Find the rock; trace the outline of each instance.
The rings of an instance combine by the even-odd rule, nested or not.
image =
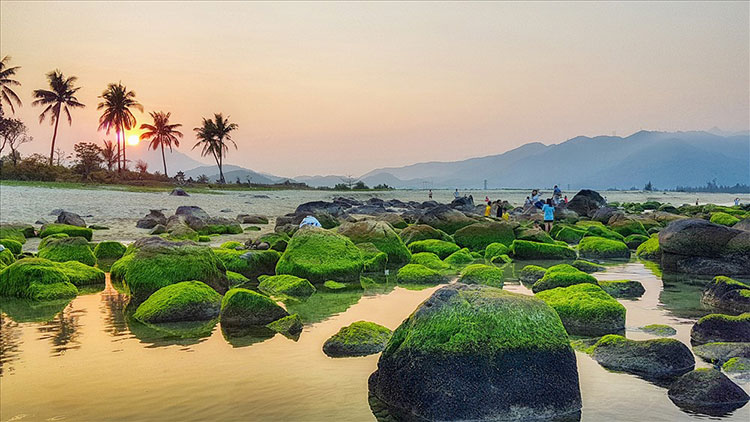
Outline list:
[[[233,211],[229,208],[225,208],[223,209],[222,209],[218,212],[227,213],[231,212]]]
[[[41,218],[37,220],[36,220],[34,224],[41,225],[47,224],[50,223],[46,220]]]
[[[106,275],[102,270],[83,264],[77,261],[69,261],[58,263],[58,268],[63,271],[68,278],[71,284],[78,287],[88,285],[103,284],[105,283]]]
[[[514,420],[548,418],[579,412],[581,402],[575,356],[559,319],[549,307],[535,298],[503,291],[489,286],[455,284],[439,289],[402,323],[394,333],[380,358],[377,369],[369,379],[370,395],[391,408],[428,420]]]
[[[536,282],[540,279],[545,275],[546,269],[542,267],[535,265],[527,265],[522,268],[519,275],[519,280],[526,284],[532,284]]]
[[[509,247],[504,244],[500,243],[490,243],[485,249],[484,257],[486,261],[492,261],[493,258],[498,257],[502,255],[509,255],[510,251]]]
[[[167,229],[165,225],[159,224],[155,225],[149,234],[152,235],[157,235],[165,233],[167,233]]]
[[[622,235],[606,227],[599,225],[592,225],[586,227],[584,237],[595,236],[593,237],[598,237],[624,242],[625,237]]]
[[[503,286],[504,272],[503,270],[493,265],[476,264],[472,264],[462,270],[458,281],[465,284],[482,284],[500,288]]]
[[[445,258],[444,262],[448,264],[454,268],[461,268],[472,263],[481,256],[475,256],[466,248],[457,251]]]
[[[223,326],[233,327],[264,326],[282,318],[289,316],[288,312],[271,299],[261,294],[247,289],[239,288],[235,288],[230,290],[225,294],[221,304],[220,321]]]
[[[358,280],[364,265],[360,251],[353,242],[346,237],[325,229],[310,227],[305,227],[294,234],[276,267],[276,274],[289,274],[308,279],[314,283],[321,283],[327,280],[342,281],[353,281]]]
[[[682,376],[673,383],[668,391],[669,398],[678,406],[693,412],[704,413],[711,415],[723,415],[745,405],[750,399],[747,393],[740,387],[733,382],[725,375],[715,369],[699,368]]]
[[[711,214],[710,222],[721,225],[728,226],[733,226],[741,220],[736,217],[724,212],[715,212]]]
[[[440,284],[446,282],[447,278],[437,271],[419,264],[407,264],[399,269],[397,273],[397,282],[401,284]]]
[[[625,327],[626,308],[595,284],[583,283],[541,291],[535,295],[556,310],[566,329],[571,335],[594,336],[622,332]]]
[[[406,245],[409,245],[414,242],[422,240],[434,239],[446,241],[450,241],[450,236],[445,233],[425,224],[414,224],[403,229],[399,234]]]
[[[641,244],[649,239],[649,237],[644,235],[638,234],[632,234],[625,237],[624,242],[628,247],[628,248],[632,250],[636,250]]]
[[[661,249],[659,245],[659,239],[658,234],[654,234],[647,240],[639,245],[636,250],[636,256],[641,259],[657,261],[660,261],[661,257]]]
[[[96,224],[92,224],[87,227],[93,230],[108,230],[111,229],[107,226],[100,225]]]
[[[22,243],[12,239],[0,239],[0,245],[7,249],[9,249],[14,255],[18,255],[22,253],[23,245]]]
[[[628,247],[625,243],[615,240],[591,236],[592,237],[587,236],[582,239],[578,246],[579,253],[583,257],[593,259],[628,259],[630,256],[630,251]]]
[[[57,217],[56,223],[61,224],[72,225],[70,226],[86,227],[85,221],[77,214],[71,212],[63,211]]]
[[[551,232],[555,240],[576,244],[581,240],[586,233],[584,229],[579,228],[565,225],[561,225],[557,224],[553,228]]]
[[[750,312],[750,285],[740,282],[724,276],[717,276],[706,286],[700,302],[704,305],[737,313]]]
[[[582,260],[575,260],[571,265],[575,268],[579,270],[589,274],[605,270],[606,268],[588,261]]]
[[[428,239],[426,240],[416,241],[409,244],[408,248],[413,253],[428,252],[436,254],[440,259],[444,259],[462,248],[454,243],[435,239]]]
[[[152,229],[159,225],[166,226],[167,222],[166,216],[159,210],[150,210],[148,214],[142,218],[138,220],[136,224],[136,228]]]
[[[1,245],[0,246],[0,270],[1,270],[13,263],[16,259],[14,255],[11,250]]]
[[[555,244],[550,244],[519,240],[514,240],[511,246],[511,251],[513,258],[521,260],[566,260],[564,259],[574,260],[577,256],[575,251],[568,247]]]
[[[137,320],[148,323],[157,323],[187,321],[201,321],[210,320],[218,316],[221,306],[222,297],[215,290],[204,283],[197,281],[185,281],[166,286],[156,291],[145,301],[139,305],[133,316]]]
[[[245,245],[242,243],[238,241],[228,241],[221,244],[219,248],[225,249],[238,250],[242,250],[246,249]]]
[[[428,252],[421,252],[412,255],[411,264],[418,264],[437,271],[446,270],[450,269],[450,265],[441,260],[436,254]]]
[[[603,290],[615,298],[634,298],[642,296],[645,292],[645,289],[640,281],[630,280],[600,280],[598,283]]]
[[[243,224],[268,224],[269,222],[268,218],[264,216],[258,215],[239,214],[236,219],[239,222]]]
[[[746,231],[750,231],[750,218],[744,218],[732,226],[735,229]]]
[[[52,223],[42,226],[39,236],[43,238],[59,233],[64,233],[71,237],[83,237],[87,240],[90,241],[93,236],[93,230],[89,228],[63,224]]]
[[[303,324],[301,318],[298,314],[294,314],[289,316],[281,318],[266,325],[266,327],[282,334],[288,337],[297,337],[302,332],[303,328]]]
[[[58,216],[65,211],[62,209],[53,209],[50,213],[49,215],[54,216]]]
[[[478,221],[468,217],[463,213],[447,206],[442,205],[426,210],[417,220],[417,224],[426,224],[436,229],[441,230],[449,234],[453,234],[459,229],[477,222]]]
[[[363,272],[383,272],[386,270],[388,263],[388,256],[386,253],[382,252],[373,244],[368,242],[369,243],[360,243],[356,245],[361,251],[364,264]]]
[[[750,358],[750,342],[712,342],[694,346],[693,351],[695,355],[708,362],[717,365],[721,365],[733,357],[737,357]]]
[[[97,260],[118,259],[122,257],[126,251],[126,247],[122,243],[114,241],[102,241],[97,244],[93,251],[93,253]]]
[[[616,208],[604,206],[604,207],[594,210],[591,219],[602,223],[607,224],[613,216],[618,215],[625,215]]]
[[[558,264],[547,269],[542,277],[532,285],[532,291],[535,293],[559,287],[567,287],[572,285],[584,283],[597,284],[596,278],[567,264]]]
[[[515,238],[513,228],[511,224],[504,222],[488,222],[486,223],[477,223],[462,228],[456,231],[453,236],[455,241],[460,247],[469,249],[473,251],[479,251],[483,250],[489,245],[493,243],[499,243],[510,246]]]
[[[284,296],[305,299],[315,293],[316,289],[308,280],[290,275],[282,275],[268,276],[264,275],[259,277],[259,281],[258,290],[270,296]]]
[[[389,264],[394,265],[408,264],[411,260],[411,253],[401,239],[389,224],[383,221],[378,221],[366,220],[354,223],[344,223],[338,229],[338,233],[347,237],[356,244],[363,243],[371,243],[379,250],[387,255]]]
[[[330,357],[341,357],[364,356],[382,352],[391,336],[392,332],[387,328],[371,322],[359,321],[342,328],[325,342],[323,346],[323,352]]]
[[[750,313],[745,313],[737,316],[733,316],[721,314],[710,314],[699,319],[693,326],[691,330],[691,340],[698,344],[714,342],[750,342]]]
[[[646,236],[647,235],[647,231],[642,222],[633,217],[620,214],[615,214],[609,220],[608,224],[611,229],[625,237],[635,234]]]
[[[734,357],[725,362],[722,366],[722,370],[727,373],[732,374],[736,374],[745,375],[750,373],[750,358],[740,357]]]
[[[660,324],[652,324],[641,327],[641,330],[646,333],[661,337],[668,337],[676,335],[677,331],[672,327],[668,325]]]
[[[279,252],[283,252],[286,250],[288,243],[290,239],[286,234],[272,233],[269,233],[262,235],[256,240],[250,243],[249,247],[252,249],[264,249],[260,246],[264,243],[268,245],[267,249],[271,249],[275,250]]]
[[[393,227],[397,229],[404,229],[408,227],[408,225],[404,218],[398,214],[392,213],[383,213],[385,214],[380,214],[376,216],[377,220],[385,221]]]
[[[587,216],[600,208],[605,206],[606,202],[602,196],[597,192],[592,190],[584,189],[578,192],[567,204],[567,208],[574,211],[581,216]]]
[[[0,296],[17,297],[43,301],[76,297],[78,289],[71,283],[69,278],[57,263],[43,258],[24,258],[12,263],[0,271]]]
[[[475,213],[476,207],[473,200],[473,196],[465,196],[463,197],[455,198],[450,204],[449,206],[454,209],[464,212]]]
[[[170,193],[169,195],[172,196],[186,196],[184,197],[190,196],[184,189],[180,188],[174,188]]]
[[[339,203],[320,201],[314,201],[301,204],[297,207],[294,213],[296,215],[314,215],[324,213],[337,217],[344,214],[344,210]]]
[[[543,230],[537,227],[519,227],[514,231],[517,239],[541,243],[555,244],[555,242],[550,235]]]
[[[38,256],[42,258],[57,262],[77,261],[90,266],[96,265],[96,259],[86,239],[81,237],[68,237],[66,238],[52,239],[39,249]]]
[[[693,355],[688,347],[678,340],[666,338],[637,341],[627,339],[619,335],[608,335],[601,338],[593,347],[592,357],[605,368],[617,371],[621,371],[635,374],[650,378],[667,378],[681,375],[693,370],[695,363]]]
[[[281,255],[276,251],[270,250],[251,250],[253,251],[225,249],[220,248],[214,250],[215,255],[224,265],[227,270],[239,273],[248,278],[254,278],[263,275],[271,275],[275,274],[275,269]]]

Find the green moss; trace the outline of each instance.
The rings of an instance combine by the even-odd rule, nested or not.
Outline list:
[[[18,255],[22,253],[23,243],[17,241],[13,239],[0,239],[0,245],[10,250],[14,255]]]
[[[25,244],[27,238],[34,237],[35,235],[35,231],[33,226],[24,224],[6,223],[0,223],[0,239],[11,239],[16,241],[22,244]]]
[[[221,307],[220,320],[222,325],[257,326],[263,326],[284,317],[289,315],[286,311],[270,298],[259,293],[246,289],[240,288],[236,288],[228,291],[224,296],[222,300]]]
[[[602,280],[597,283],[603,290],[615,298],[629,298],[640,297],[645,293],[645,289],[639,281],[631,280]]]
[[[397,275],[397,283],[414,284],[438,284],[446,282],[446,278],[437,271],[418,264],[408,264],[398,270]]]
[[[536,293],[542,291],[559,287],[565,287],[582,283],[597,284],[597,281],[594,277],[567,264],[560,264],[551,267],[545,271],[544,276],[533,284],[532,291]]]
[[[516,236],[518,240],[523,240],[535,242],[551,244],[555,244],[554,239],[546,232],[536,227],[532,228],[519,227],[516,231]],[[563,246],[567,246],[567,242],[566,244]]]
[[[351,281],[358,280],[364,266],[361,252],[352,241],[345,237],[325,229],[315,228],[303,228],[295,233],[276,267],[276,274],[289,274],[308,279],[312,282],[322,282],[332,279],[338,281]]]
[[[106,276],[102,270],[84,264],[76,261],[68,261],[57,264],[58,266],[68,277],[70,282],[74,285],[78,287],[86,285],[99,284],[104,284]]]
[[[227,270],[239,273],[246,277],[252,278],[264,274],[270,275],[274,274],[276,266],[280,258],[280,254],[276,251],[272,250],[254,250],[250,251],[226,249],[219,248],[212,251],[224,265]]]
[[[198,235],[197,237],[197,241],[201,243],[206,243],[211,242],[211,237],[207,235]]]
[[[51,223],[53,224],[46,224],[42,227],[42,231],[40,233],[40,237],[44,238],[50,235],[58,233],[64,233],[71,237],[84,237],[86,240],[91,241],[93,234],[93,230],[89,228],[69,225],[63,224]]]
[[[229,241],[222,243],[219,248],[226,249],[230,249],[234,250],[241,249],[245,249],[245,245],[241,242],[237,241]]]
[[[641,259],[654,260],[659,260],[661,256],[661,252],[659,243],[658,234],[653,234],[649,239],[644,242],[640,244],[636,250],[636,256]]]
[[[572,249],[568,247],[559,245],[542,243],[520,240],[515,240],[511,247],[512,255],[514,259],[526,260],[541,259],[539,260],[550,259],[555,260],[576,259],[576,252]]]
[[[242,285],[250,280],[246,277],[239,273],[227,270],[226,273],[227,277],[229,281],[229,286],[232,287],[236,287]]]
[[[575,226],[580,228],[587,229],[590,227],[594,226],[599,227],[604,227],[604,224],[598,221],[588,220],[582,220],[575,223]]]
[[[478,251],[483,250],[492,243],[500,243],[506,245],[510,245],[515,238],[512,226],[505,222],[490,222],[488,223],[476,223],[459,229],[453,235],[456,244],[463,248],[467,248],[473,251]]]
[[[399,234],[399,235],[407,246],[414,242],[423,240],[434,239],[452,242],[452,238],[447,233],[424,224],[416,224],[404,228]]]
[[[604,271],[605,267],[583,260],[575,260],[571,265],[575,268],[579,270],[590,274],[595,272]]]
[[[527,283],[534,283],[543,277],[546,273],[546,269],[540,266],[534,265],[525,265],[521,270],[519,274],[519,278],[522,282]]]
[[[535,295],[556,310],[569,334],[579,335],[599,335],[618,332],[624,329],[626,308],[595,284],[584,283],[572,285],[568,287],[560,287],[539,292]]]
[[[288,235],[284,233],[266,233],[268,234],[261,235],[258,239],[259,242],[265,242],[269,244],[271,250],[275,250],[279,252],[283,252],[286,250],[288,243],[290,239]]]
[[[660,324],[652,324],[641,327],[641,330],[647,333],[658,336],[663,337],[667,337],[676,335],[677,331],[672,327],[668,325]]]
[[[567,243],[578,243],[582,239],[586,232],[585,230],[579,229],[573,227],[567,226],[560,226],[560,229],[553,233],[554,239],[566,242]]]
[[[627,245],[620,241],[597,237],[584,237],[578,245],[578,250],[582,257],[597,259],[626,259],[630,257],[630,251]]]
[[[503,255],[499,255],[492,258],[490,261],[491,264],[495,264],[502,265],[507,264],[512,262],[512,260],[508,255],[504,254]]]
[[[643,224],[639,220],[627,219],[621,219],[610,224],[610,228],[615,232],[625,237],[635,234],[646,235],[647,231]]]
[[[736,217],[725,212],[715,212],[711,214],[710,222],[717,224],[728,226],[732,226],[741,220]]]
[[[362,356],[380,352],[384,349],[392,334],[391,330],[383,326],[371,322],[363,321],[357,321],[341,329],[324,343],[323,350],[327,355],[333,357],[356,356]]]
[[[15,262],[15,258],[13,254],[10,250],[11,249],[5,249],[1,251],[0,252],[0,270],[1,270],[14,262]]]
[[[273,276],[260,276],[259,281],[258,290],[271,296],[286,296],[298,298],[307,298],[316,292],[316,288],[307,280],[291,275],[277,275]]]
[[[69,238],[68,234],[64,233],[57,233],[48,236],[42,239],[39,244],[38,248],[40,249],[44,247],[48,242],[54,239],[65,238]]]
[[[348,285],[344,283],[340,283],[332,280],[329,280],[325,282],[324,281],[323,286],[326,288],[330,290],[339,290],[348,288]]]
[[[96,265],[96,259],[86,239],[81,237],[70,237],[51,240],[46,243],[44,247],[39,250],[38,257],[58,262],[77,261],[90,266]]]
[[[261,231],[262,229],[260,227],[256,226],[249,226],[245,228],[244,231]]]
[[[621,241],[624,241],[624,236],[606,227],[602,226],[598,226],[594,225],[586,228],[586,233],[584,237],[589,237],[589,236],[605,238],[606,239]]]
[[[428,240],[415,241],[409,244],[409,248],[412,253],[428,252],[433,253],[441,259],[444,259],[462,248],[454,243],[435,239],[426,239]]]
[[[380,251],[386,253],[388,257],[387,262],[392,265],[399,265],[409,263],[411,259],[411,253],[399,236],[387,222],[383,221],[377,221],[367,220],[358,222],[342,224],[338,229],[339,233],[347,237],[356,244],[365,243],[371,243]]]
[[[501,255],[509,255],[510,249],[505,244],[499,243],[491,243],[486,247],[484,256],[485,260],[490,261],[494,258]]]
[[[476,261],[476,259],[470,252],[466,247],[457,251],[447,257],[444,261],[449,265],[454,268],[460,268]]]
[[[238,222],[227,221],[226,223],[212,224],[207,224],[199,229],[197,231],[199,235],[226,234],[242,234],[243,230],[241,226]]]
[[[128,267],[133,260],[136,255],[132,254],[126,254],[121,258],[113,263],[110,268],[110,276],[112,281],[117,282],[124,282],[126,272]]]
[[[504,271],[497,267],[489,265],[479,264],[474,264],[468,266],[462,270],[459,280],[460,282],[468,284],[482,284],[502,288],[504,276]]]
[[[169,232],[161,236],[171,241],[188,240],[197,241],[201,240],[201,239],[198,233],[187,225],[188,224],[176,224],[168,228]],[[211,239],[204,236],[202,241],[207,242],[211,240]]]
[[[13,263],[0,271],[0,296],[5,296],[25,298],[36,300],[51,300],[75,297],[78,291],[65,273],[55,262],[41,258],[24,258]]]
[[[301,318],[298,314],[294,314],[279,319],[270,323],[265,326],[272,330],[282,334],[288,337],[294,337],[299,335],[302,331],[303,327],[303,323]]]
[[[218,316],[222,298],[213,288],[199,281],[185,281],[164,287],[156,291],[145,301],[139,305],[133,317],[141,322],[156,323],[184,321],[199,321],[210,320]]]
[[[364,272],[382,272],[387,268],[388,262],[388,255],[380,251],[373,243],[361,243],[356,245],[362,253],[362,257],[364,262]]]
[[[439,258],[436,254],[428,252],[421,252],[412,255],[411,264],[418,264],[434,270],[446,270],[450,268],[450,266]]]
[[[624,243],[626,243],[630,249],[635,249],[643,243],[649,239],[649,237],[644,235],[638,234],[632,234],[624,238]]]
[[[126,247],[122,243],[114,241],[102,241],[97,244],[93,251],[94,255],[98,260],[103,259],[118,259],[122,257],[126,251]]]
[[[722,365],[722,370],[729,373],[738,372],[750,372],[750,358],[737,357],[733,357],[726,362]]]

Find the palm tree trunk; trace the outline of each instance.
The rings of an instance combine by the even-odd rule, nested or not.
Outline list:
[[[225,184],[226,182],[223,173],[223,156],[221,155],[219,155],[219,166],[220,178],[221,184]]]
[[[168,177],[167,172],[167,170],[165,158],[164,147],[162,143],[161,145],[161,149],[163,161],[164,171],[165,177]]]
[[[50,156],[49,162],[49,166],[52,166],[53,162],[53,158],[55,146],[56,136],[58,128],[59,120],[59,112],[60,110],[58,108],[56,115],[55,127],[54,128],[52,142]]]
[[[116,136],[117,142],[117,159],[118,173],[121,173],[121,160],[120,139],[120,135],[119,128],[117,128]]]
[[[126,151],[125,152],[126,146],[126,144],[125,131],[123,127],[122,132],[122,152],[123,168],[125,169],[127,168]]]

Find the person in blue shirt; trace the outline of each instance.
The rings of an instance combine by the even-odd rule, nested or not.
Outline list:
[[[555,208],[552,204],[552,200],[548,197],[546,204],[542,205],[542,210],[544,214],[544,230],[549,233],[551,230],[554,220],[554,214]]]

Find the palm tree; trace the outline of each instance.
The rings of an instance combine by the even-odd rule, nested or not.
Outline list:
[[[181,124],[170,124],[169,119],[172,113],[158,112],[151,112],[150,114],[153,120],[154,124],[142,124],[139,129],[147,131],[140,135],[140,140],[150,140],[149,147],[154,150],[160,147],[162,155],[164,168],[164,173],[168,178],[164,149],[166,145],[172,152],[172,145],[179,148],[179,141],[177,138],[182,138],[183,134],[176,129],[182,126]]]
[[[49,115],[50,120],[50,124],[54,124],[54,128],[49,161],[49,165],[52,166],[55,147],[55,144],[61,111],[65,112],[70,126],[72,123],[72,119],[69,108],[82,108],[86,106],[79,102],[75,95],[81,87],[73,87],[78,77],[72,76],[67,78],[57,69],[46,74],[51,90],[38,89],[33,92],[34,101],[32,102],[32,106],[47,106],[39,116],[40,125]]]
[[[1,111],[3,101],[7,103],[10,107],[13,114],[15,112],[13,101],[20,107],[22,104],[20,99],[17,95],[10,87],[13,86],[20,86],[19,82],[12,78],[20,68],[20,66],[8,67],[8,64],[11,59],[11,56],[4,56],[0,61],[0,109]]]
[[[194,145],[193,149],[202,144],[202,157],[211,153],[215,159],[219,170],[220,177],[219,182],[223,184],[225,181],[222,168],[223,164],[223,158],[228,151],[227,141],[231,142],[237,150],[237,145],[232,139],[230,133],[238,128],[237,124],[229,122],[229,117],[225,118],[221,113],[216,113],[213,120],[204,118],[201,127],[194,128],[198,142]]]
[[[115,162],[119,163],[119,157],[117,154],[116,148],[113,142],[107,140],[103,140],[104,146],[102,149],[102,156],[107,167],[108,171],[112,171],[114,166]]]
[[[126,165],[125,148],[125,130],[129,130],[136,126],[136,119],[130,110],[131,107],[143,112],[143,106],[135,100],[135,91],[128,91],[126,87],[120,82],[118,84],[110,83],[107,88],[99,97],[104,100],[98,104],[97,110],[104,110],[99,120],[99,130],[106,129],[106,133],[109,134],[111,128],[114,128],[117,135],[118,149],[118,156],[121,157],[122,165],[118,159],[118,169],[120,170]],[[120,153],[120,145],[122,142],[122,153]]]

